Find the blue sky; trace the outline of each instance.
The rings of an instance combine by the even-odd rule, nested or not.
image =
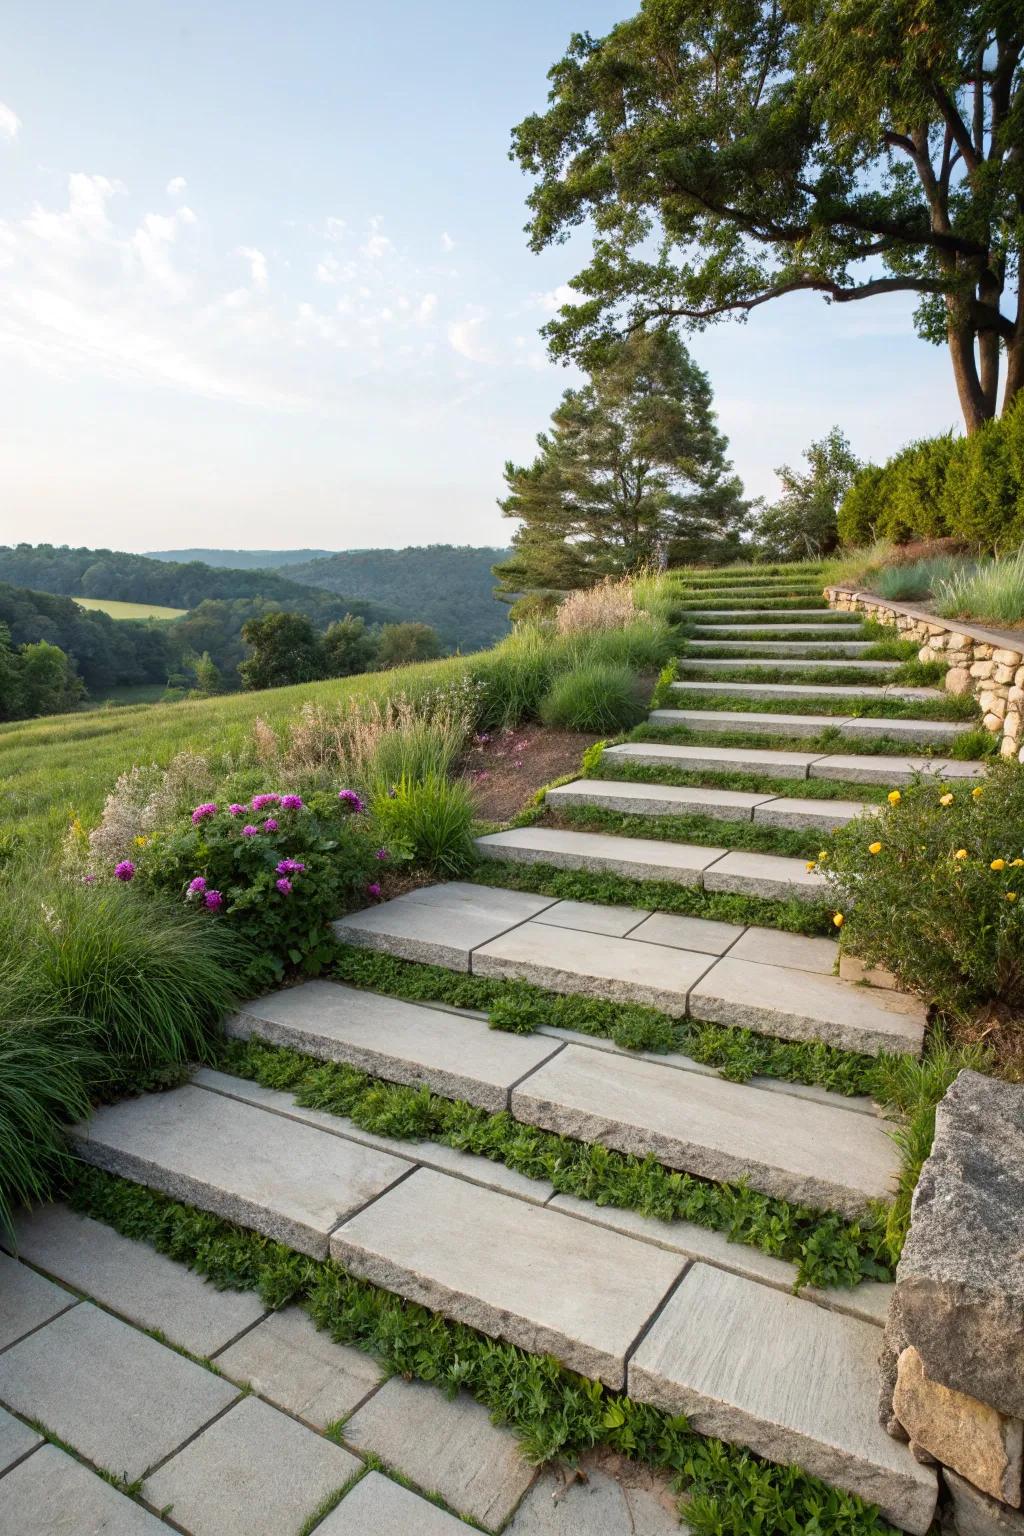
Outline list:
[[[524,240],[526,180],[507,157],[510,126],[544,102],[547,70],[575,29],[601,33],[627,12],[628,0],[520,0],[512,8],[474,1],[225,0],[7,0],[0,97],[0,537],[142,549],[194,545],[343,548],[435,542],[504,543],[512,527],[495,508],[504,460],[526,458],[572,373],[548,361],[536,332],[585,258],[586,237],[535,257]],[[747,325],[721,324],[690,343],[711,378],[733,459],[751,494],[775,492],[773,469],[839,422],[862,457],[883,457],[910,438],[960,424],[946,353],[914,338],[902,298],[836,309],[805,295],[759,310]]]

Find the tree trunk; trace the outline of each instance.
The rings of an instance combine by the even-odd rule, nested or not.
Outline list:
[[[988,409],[977,366],[974,349],[975,333],[969,321],[957,311],[952,301],[948,301],[947,337],[958,395],[968,436],[974,432],[995,413],[995,405]]]
[[[1024,392],[1024,329],[1019,324],[1014,339],[1007,344],[1007,367],[1002,406],[1003,414],[1007,411],[1018,395]]]

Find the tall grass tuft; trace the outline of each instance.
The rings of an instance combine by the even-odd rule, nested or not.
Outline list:
[[[12,1009],[25,1007],[11,995],[14,990],[0,979],[0,1150],[0,1232],[10,1228],[14,1211],[20,1206],[46,1198],[71,1162],[62,1126],[89,1114],[90,1103],[85,1074],[96,1062],[87,1048],[75,1038],[75,1022],[71,1021],[71,1033],[61,1033],[69,1021],[14,1017]]]
[[[467,785],[442,774],[430,773],[416,780],[404,775],[386,788],[378,788],[371,806],[382,837],[393,854],[411,858],[432,872],[451,878],[464,873],[476,860],[471,829],[475,813]]]
[[[997,623],[1016,624],[1024,620],[1024,546],[1013,555],[967,568],[951,574],[937,584],[937,612],[946,617],[972,618]]]
[[[644,717],[646,709],[637,694],[635,675],[628,667],[593,661],[558,677],[540,704],[541,719],[546,725],[580,731],[613,733],[630,728]]]
[[[881,596],[896,601],[912,601],[929,597],[937,592],[947,583],[969,577],[975,569],[975,563],[956,558],[939,557],[891,565],[877,573],[871,581],[871,590]]]

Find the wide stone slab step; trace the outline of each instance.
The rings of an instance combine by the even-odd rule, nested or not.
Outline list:
[[[682,727],[704,732],[738,733],[743,732],[781,737],[818,736],[825,730],[834,729],[843,735],[872,739],[902,740],[929,745],[949,744],[971,727],[970,723],[875,717],[848,717],[811,714],[790,714],[750,711],[685,709],[654,709],[648,716],[649,724],[670,727]]]
[[[823,602],[805,607],[781,607],[766,609],[759,609],[753,605],[737,603],[721,608],[691,609],[684,604],[687,614],[687,622],[699,624],[702,620],[740,618],[744,621],[755,619],[775,619],[782,613],[788,618],[810,618],[819,617],[822,611],[829,611],[827,603]]]
[[[699,1263],[691,1267],[629,1362],[629,1395],[673,1414],[684,1414],[697,1432],[742,1445],[775,1462],[795,1465],[879,1506],[884,1516],[904,1530],[923,1536],[932,1522],[937,1498],[936,1470],[917,1463],[907,1445],[890,1437],[878,1423],[878,1332],[869,1323],[806,1305],[801,1299]]]
[[[901,663],[888,661],[835,659],[816,660],[812,658],[780,658],[776,656],[747,656],[735,659],[702,657],[688,654],[679,660],[680,671],[718,672],[724,669],[753,668],[775,671],[805,670],[819,666],[823,668],[848,672],[853,676],[871,676],[876,674],[893,672]]]
[[[722,820],[753,822],[782,828],[827,831],[843,825],[862,814],[873,814],[878,808],[858,801],[828,800],[777,797],[770,794],[744,793],[711,787],[686,787],[644,784],[630,781],[580,780],[547,792],[545,804],[553,809],[589,807],[627,814],[654,816],[690,815]]]
[[[385,905],[349,915],[333,923],[333,932],[341,942],[387,952],[408,959],[468,971],[471,950],[544,910],[554,899],[499,889],[484,889],[469,882],[451,882],[412,891]],[[392,919],[396,911],[401,913],[401,923],[397,930]]]
[[[727,616],[723,616],[723,621],[708,625],[694,624],[687,637],[718,641],[719,637],[741,636],[742,643],[749,643],[744,637],[762,632],[769,627],[772,634],[784,637],[792,635],[805,636],[838,641],[863,633],[863,623],[855,620],[807,622],[764,622],[751,624],[727,622]]]
[[[909,784],[919,775],[932,775],[942,781],[973,780],[985,777],[986,764],[979,760],[958,760],[939,757],[904,757],[849,754],[832,754],[817,759],[809,766],[809,779],[832,779],[863,783],[895,786]]]
[[[683,1257],[546,1208],[535,1206],[420,1168],[414,1174],[341,1226],[331,1237],[331,1256],[350,1272],[399,1295],[532,1352],[553,1354],[569,1366],[618,1390],[625,1384],[626,1360],[640,1332],[650,1320],[686,1266]]]
[[[89,1122],[71,1131],[78,1155],[87,1162],[254,1229],[318,1259],[327,1257],[329,1235],[338,1222],[402,1178],[412,1166],[409,1162],[189,1085],[100,1108]]]
[[[760,1191],[795,1203],[859,1216],[876,1200],[891,1200],[901,1159],[884,1122],[813,1101],[796,1101],[711,1076],[681,1071],[646,1060],[570,1045],[521,1084],[513,1093],[512,1112],[518,1120],[577,1140],[601,1144],[641,1158],[651,1156],[666,1166],[718,1181],[746,1181]]]
[[[847,685],[826,685],[783,683],[704,682],[693,680],[672,683],[672,688],[681,692],[753,698],[809,699],[818,698],[848,699],[852,698],[879,701],[889,699],[904,702],[926,702],[938,700],[946,697],[942,690],[928,687],[912,687],[851,684]]]
[[[313,981],[252,1001],[225,1023],[226,1033],[235,1038],[255,1038],[328,1060],[345,1062],[386,1080],[428,1088],[446,1097],[461,1099],[493,1112],[508,1108],[511,1087],[553,1053],[551,1043],[536,1036],[520,1036],[481,1027],[480,1020],[327,981]]]
[[[624,768],[634,765],[676,768],[685,773],[715,772],[760,774],[775,778],[806,779],[812,764],[821,760],[821,753],[749,748],[737,748],[639,741],[622,743],[605,749],[602,760],[606,764],[618,765]]]
[[[534,826],[485,835],[474,841],[481,858],[529,864],[539,863],[567,869],[613,872],[632,879],[651,879],[696,886],[702,884],[702,872],[725,854],[726,850],[648,839],[634,838]]]
[[[871,641],[837,640],[832,642],[824,640],[754,640],[705,638],[689,640],[687,656],[696,655],[706,649],[744,652],[742,660],[761,665],[759,658],[773,656],[793,656],[805,658],[808,662],[828,660],[830,656],[857,657],[873,647]],[[738,661],[730,664],[742,664]]]

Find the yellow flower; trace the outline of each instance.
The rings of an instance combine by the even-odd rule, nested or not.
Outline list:
[[[1005,895],[1005,899],[1009,902],[1015,902],[1017,899],[1017,893],[1013,892],[1007,892]]]
[[[889,804],[895,806],[901,801],[902,797],[901,792],[895,789],[888,793],[887,797]]]
[[[844,915],[838,912],[834,914],[832,921],[835,927],[840,928],[843,924],[845,920]]]
[[[829,856],[827,850],[820,850],[818,856],[818,862],[826,861]]]
[[[968,851],[964,848],[960,848],[953,855],[954,859],[962,861],[968,857]]]
[[[1011,861],[1011,867],[1024,867],[1024,859],[1018,858]]]
[[[135,837],[134,842],[134,846],[141,848],[146,846],[148,839],[145,835],[140,835]]]
[[[1001,858],[997,858],[990,862],[990,867],[993,871],[1000,872],[1006,868],[1006,861]]]
[[[877,855],[882,849],[883,845],[879,840],[869,845],[868,850],[872,855]]]
[[[941,796],[939,803],[944,806],[948,806],[952,804],[954,800],[954,795],[950,792],[948,792]]]
[[[807,872],[813,872],[817,867],[816,861],[811,860],[806,863],[806,868]]]
[[[976,799],[980,798],[983,792],[983,786],[977,786],[972,789],[971,793],[973,798]]]

